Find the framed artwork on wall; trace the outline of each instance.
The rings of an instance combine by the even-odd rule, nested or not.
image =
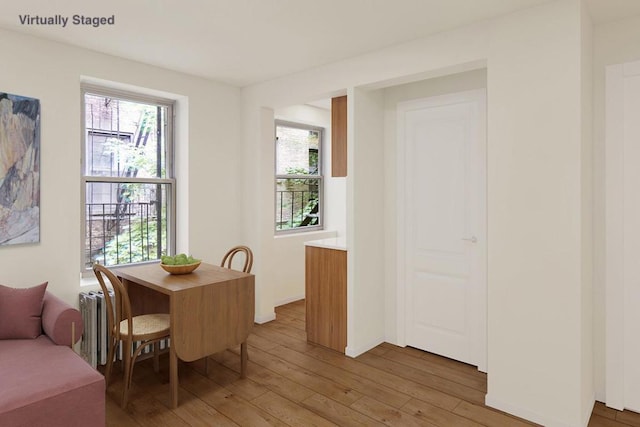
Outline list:
[[[0,246],[18,244],[36,243],[40,241],[40,101],[37,99],[0,92]]]

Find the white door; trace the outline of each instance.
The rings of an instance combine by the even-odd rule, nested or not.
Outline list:
[[[606,395],[607,405],[619,409],[640,410],[640,262],[640,174],[640,95],[640,62],[611,66],[607,68],[606,155]]]
[[[404,230],[404,262],[405,296],[405,341],[408,345],[474,365],[486,372],[486,90],[475,90],[398,104],[398,135],[404,159],[400,159],[400,178],[404,187],[404,205],[399,209]]]

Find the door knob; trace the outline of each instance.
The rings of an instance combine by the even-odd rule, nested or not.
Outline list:
[[[477,238],[474,236],[469,237],[471,238],[462,238],[462,240],[471,242],[472,243],[477,243]]]

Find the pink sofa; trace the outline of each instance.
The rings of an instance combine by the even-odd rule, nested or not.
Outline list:
[[[34,339],[10,339],[0,340],[0,426],[6,427],[29,426],[105,426],[105,392],[104,377],[90,366],[70,348],[72,339],[71,324],[75,323],[75,343],[81,337],[83,325],[80,312],[48,292],[44,296],[42,311],[42,335]]]

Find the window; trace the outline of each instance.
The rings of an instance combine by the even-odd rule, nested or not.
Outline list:
[[[172,129],[173,111],[171,101],[152,99],[143,96],[87,86],[83,88],[83,185],[82,216],[84,227],[83,250],[83,267],[85,271],[95,262],[108,266],[128,264],[156,260],[165,254],[173,253],[175,223],[174,218],[175,182],[172,169],[173,161]]]
[[[276,214],[275,231],[281,233],[317,229],[322,229],[322,196],[323,180],[321,170],[323,129],[289,122],[276,121]]]

